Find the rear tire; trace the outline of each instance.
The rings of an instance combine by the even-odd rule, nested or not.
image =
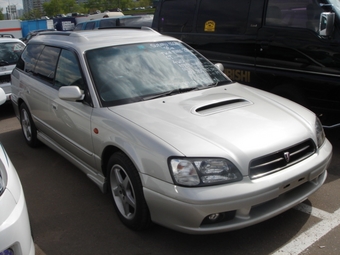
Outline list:
[[[148,228],[151,224],[150,214],[144,197],[142,184],[137,170],[129,158],[124,153],[119,152],[114,154],[113,154],[109,160],[107,168],[108,172],[108,178],[114,206],[117,213],[124,225],[133,230],[142,230]]]
[[[20,106],[20,121],[22,129],[23,134],[26,142],[30,147],[37,147],[40,143],[38,139],[37,138],[37,130],[33,121],[29,110],[26,104],[24,103],[23,102]]]

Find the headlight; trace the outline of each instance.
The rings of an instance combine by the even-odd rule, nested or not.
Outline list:
[[[4,191],[5,191],[7,183],[7,173],[5,168],[2,162],[0,160],[0,197]]]
[[[174,182],[178,185],[183,186],[203,186],[220,184],[225,183],[234,182],[242,180],[242,176],[238,169],[229,161],[225,159],[197,158],[170,158],[169,161],[170,172],[171,172]]]
[[[325,139],[325,135],[323,127],[320,120],[317,118],[316,117],[315,127],[316,131],[317,145],[319,148],[324,143]]]

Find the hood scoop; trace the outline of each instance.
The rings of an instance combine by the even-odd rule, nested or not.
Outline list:
[[[201,106],[198,107],[193,110],[193,113],[199,115],[204,115],[202,116],[209,115],[230,110],[241,107],[247,106],[253,104],[253,103],[247,100],[240,98],[234,98],[226,100],[225,100],[208,104]]]

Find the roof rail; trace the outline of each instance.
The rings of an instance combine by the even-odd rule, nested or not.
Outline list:
[[[68,36],[72,34],[72,31],[66,31],[68,32],[62,31],[42,31],[44,32],[40,32],[36,35],[61,35]]]
[[[105,27],[99,27],[98,30],[107,29],[131,29],[146,30],[151,31],[157,33],[159,33],[153,29],[149,27],[145,26],[138,27],[138,26],[133,27],[127,26],[107,26]]]

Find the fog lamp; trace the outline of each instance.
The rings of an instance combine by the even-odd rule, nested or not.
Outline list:
[[[212,221],[214,221],[218,219],[219,215],[217,212],[216,214],[212,214],[208,216],[208,219]]]

